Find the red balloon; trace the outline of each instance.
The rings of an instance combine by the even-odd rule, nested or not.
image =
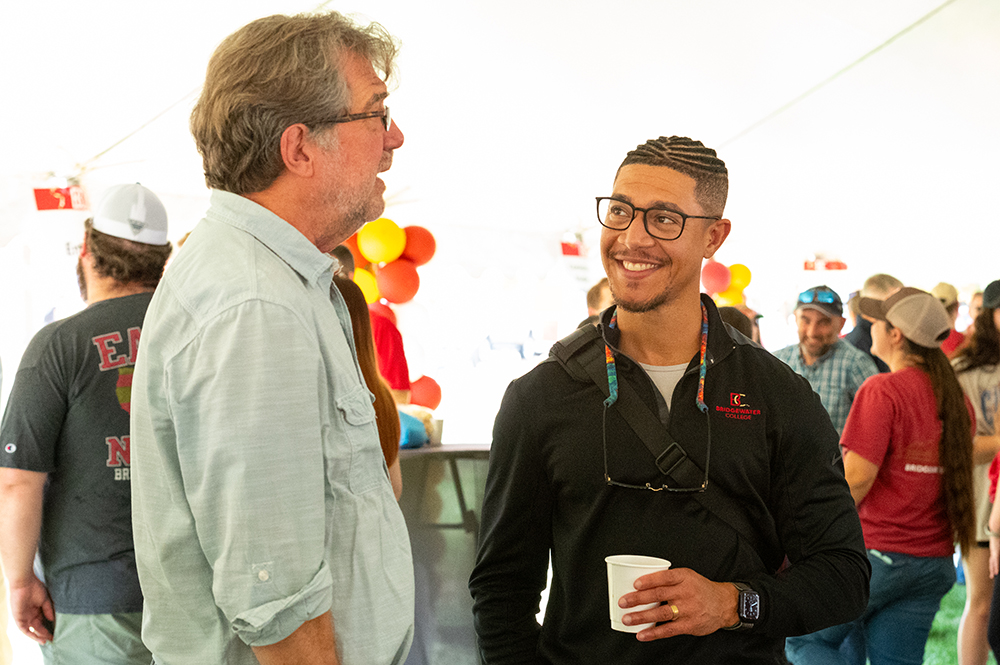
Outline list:
[[[355,233],[342,243],[349,248],[354,259],[356,269],[365,268],[370,262],[360,251],[358,244],[357,233]]]
[[[381,296],[391,303],[404,303],[412,299],[419,287],[419,277],[417,273],[415,264],[411,261],[403,259],[398,259],[379,269],[376,279]]]
[[[410,403],[426,407],[433,410],[439,406],[442,396],[441,389],[438,383],[433,379],[425,375],[415,381],[411,382],[411,390]]]
[[[406,235],[406,243],[401,258],[407,259],[413,262],[417,267],[426,264],[434,255],[436,248],[436,242],[431,232],[424,228],[419,226],[408,226],[403,229]]]
[[[729,286],[731,279],[731,273],[728,267],[721,263],[710,259],[703,268],[701,275],[702,283],[707,293],[711,294],[725,291]]]
[[[376,301],[367,305],[370,312],[380,315],[390,320],[395,326],[397,323],[395,312],[388,306],[380,301]]]

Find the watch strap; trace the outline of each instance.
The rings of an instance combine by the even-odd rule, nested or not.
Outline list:
[[[736,624],[723,628],[732,631],[739,630],[751,630],[755,624],[756,618],[751,619],[745,616],[743,611],[744,605],[744,599],[747,595],[751,594],[758,597],[759,604],[759,595],[746,584],[739,582],[730,582],[739,592],[737,603],[737,612],[739,619]]]

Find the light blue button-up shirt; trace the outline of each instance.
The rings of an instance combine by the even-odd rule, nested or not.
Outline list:
[[[357,364],[348,311],[337,289],[331,290],[332,262],[296,229],[261,206],[234,194],[214,191],[207,214],[167,270],[147,312],[133,380],[131,410],[131,460],[134,536],[139,577],[145,599],[142,637],[160,665],[231,665],[257,662],[250,648],[280,642],[306,621],[332,610],[338,654],[345,665],[402,663],[412,638],[414,596],[412,562],[405,522],[395,500],[380,447],[372,401]]]
[[[838,339],[827,352],[811,365],[807,365],[803,360],[799,344],[791,345],[778,350],[773,355],[787,364],[796,372],[808,380],[813,389],[820,397],[821,401],[838,433],[842,434],[854,398],[862,383],[869,377],[879,372],[872,358],[857,349],[843,339]]]

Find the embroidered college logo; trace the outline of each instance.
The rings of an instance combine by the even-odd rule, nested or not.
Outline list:
[[[729,406],[716,406],[715,410],[724,414],[726,418],[741,420],[750,420],[755,416],[761,415],[761,410],[750,407],[746,402],[746,393],[730,392],[729,397],[730,401]]]

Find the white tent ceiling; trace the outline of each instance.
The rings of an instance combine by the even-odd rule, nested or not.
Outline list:
[[[929,19],[775,118],[732,142],[727,140],[864,55],[942,4],[940,0],[769,1],[587,1],[431,2],[360,0],[326,6],[378,19],[402,40],[401,75],[391,105],[408,139],[389,177],[389,190],[408,203],[391,212],[449,235],[452,230],[498,239],[524,232],[535,242],[591,222],[591,197],[607,190],[614,168],[627,149],[653,135],[684,133],[718,148],[731,167],[734,234],[720,259],[749,264],[757,276],[797,265],[809,252],[822,251],[863,267],[882,268],[917,278],[928,267],[955,281],[977,281],[993,274],[986,265],[997,240],[995,199],[1000,141],[1000,4],[995,0],[954,0]],[[93,196],[115,182],[139,179],[171,199],[176,230],[191,228],[204,205],[205,189],[185,122],[212,49],[230,31],[259,15],[314,9],[306,0],[131,2],[54,0],[8,7],[0,29],[0,73],[5,99],[0,115],[4,159],[0,160],[0,245],[35,219],[29,186],[48,170],[71,175],[82,162],[91,170],[83,178]],[[177,102],[173,109],[94,162],[92,158]]]
[[[491,301],[494,317],[552,309],[552,296],[538,286],[559,262],[558,241],[569,231],[595,237],[592,197],[608,192],[615,169],[627,150],[653,135],[686,134],[718,149],[730,168],[732,234],[717,258],[750,266],[755,279],[746,293],[759,302],[794,297],[795,288],[826,280],[802,273],[802,262],[815,253],[847,262],[852,285],[881,270],[926,289],[942,279],[964,288],[1000,277],[994,258],[1000,241],[996,200],[1000,175],[1000,3],[996,0],[766,0],[620,0],[616,2],[543,0],[471,1],[358,0],[325,6],[380,21],[402,41],[399,82],[389,101],[406,138],[386,179],[391,201],[386,213],[402,225],[421,224],[435,232],[439,254],[424,270],[420,296],[436,318],[457,301]],[[315,9],[308,0],[177,0],[166,2],[49,0],[6,7],[0,27],[0,155],[0,251],[16,237],[37,237],[61,213],[35,213],[31,191],[50,172],[72,176],[84,164],[83,182],[92,199],[117,182],[141,181],[162,196],[170,212],[174,239],[194,226],[208,202],[199,160],[185,125],[209,56],[221,38],[255,17]],[[812,92],[760,125],[755,124],[808,92]],[[592,252],[588,278],[600,270]]]

